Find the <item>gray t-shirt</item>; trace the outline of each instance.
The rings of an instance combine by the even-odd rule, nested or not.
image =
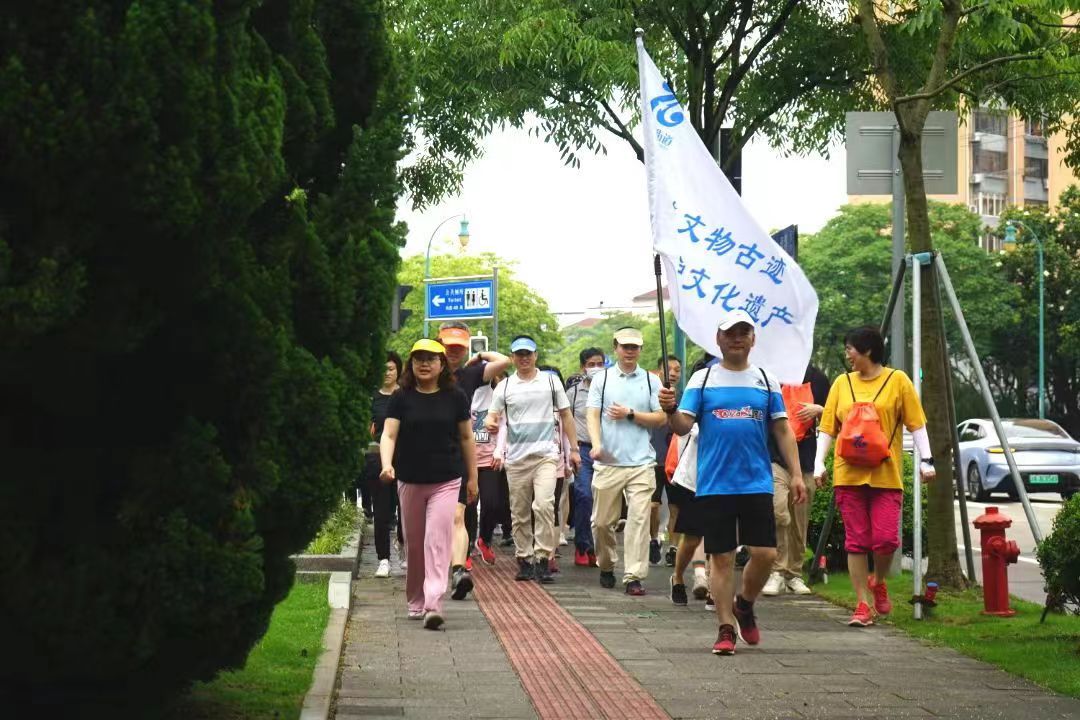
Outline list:
[[[574,416],[578,443],[591,443],[587,423],[586,405],[589,393],[589,379],[583,379],[568,390],[567,394]]]

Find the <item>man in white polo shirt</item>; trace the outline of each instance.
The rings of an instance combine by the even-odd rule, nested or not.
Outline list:
[[[593,488],[594,498],[592,525],[602,588],[613,588],[615,583],[616,541],[612,527],[619,519],[622,498],[625,491],[628,506],[624,537],[624,583],[626,594],[637,596],[646,594],[642,582],[648,574],[649,526],[651,499],[655,486],[655,453],[650,440],[650,430],[667,423],[658,401],[659,380],[638,365],[643,339],[640,330],[625,326],[614,333],[613,348],[617,364],[596,375],[590,387],[587,416],[594,464]]]
[[[557,433],[558,425],[569,441],[571,466],[576,473],[580,464],[574,420],[565,391],[550,373],[539,373],[536,364],[538,347],[530,336],[517,336],[511,343],[515,374],[499,382],[494,391],[486,422],[489,432],[497,432],[500,418],[506,416],[506,450],[505,465],[508,478],[513,536],[519,567],[517,580],[536,579],[544,584],[552,582],[549,561],[555,549],[550,540],[558,537],[554,530],[554,502],[556,483],[556,466],[562,440]],[[556,414],[561,422],[557,425]]]

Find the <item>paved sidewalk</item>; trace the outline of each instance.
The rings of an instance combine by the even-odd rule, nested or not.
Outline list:
[[[366,548],[357,583],[337,699],[337,717],[474,718],[579,718],[663,716],[655,707],[677,718],[1080,718],[1080,701],[1054,694],[950,650],[925,646],[896,630],[880,626],[862,630],[847,628],[847,612],[814,597],[763,598],[757,605],[764,643],[753,649],[740,641],[736,657],[720,658],[709,653],[716,631],[715,616],[692,599],[689,608],[674,607],[666,596],[668,568],[652,567],[645,598],[634,598],[599,587],[596,569],[573,568],[568,549],[563,547],[563,571],[549,587],[509,580],[513,558],[501,552],[495,567],[476,565],[477,597],[463,602],[446,601],[446,632],[429,632],[405,617],[402,576],[374,580],[374,559]]]

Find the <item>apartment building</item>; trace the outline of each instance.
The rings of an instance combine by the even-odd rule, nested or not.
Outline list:
[[[979,108],[962,118],[958,128],[958,193],[954,195],[931,195],[931,199],[945,202],[962,203],[981,216],[987,229],[998,226],[1000,216],[1006,207],[1055,206],[1062,191],[1070,185],[1078,182],[1077,175],[1063,163],[1065,138],[1060,134],[1047,134],[1040,120],[1021,118],[1003,111]],[[1000,250],[1000,240],[988,231],[980,239],[980,244],[988,251]],[[850,202],[889,202],[888,196],[852,196]]]

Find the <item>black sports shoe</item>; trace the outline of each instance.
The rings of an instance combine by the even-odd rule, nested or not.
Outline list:
[[[665,562],[666,566],[670,567],[674,567],[676,560],[677,548],[674,546],[669,546],[665,556]]]
[[[625,594],[632,596],[644,596],[646,593],[645,589],[639,580],[633,580],[625,584]]]
[[[463,568],[460,568],[454,571],[451,586],[453,590],[451,597],[454,600],[464,600],[468,594],[473,589],[474,584],[470,573]]]
[[[554,582],[550,568],[550,559],[536,559],[534,566],[535,579],[542,584],[549,584]]]
[[[526,559],[518,559],[519,566],[519,570],[514,579],[518,581],[526,581],[534,579],[534,568],[532,563]]]
[[[674,575],[669,579],[670,585],[670,598],[674,605],[683,606],[688,605],[688,598],[685,584],[676,584],[674,581]]]
[[[600,571],[600,584],[602,588],[611,589],[615,587],[615,577],[613,571]]]
[[[736,552],[735,561],[735,567],[738,569],[742,569],[748,564],[750,557],[750,550],[744,546],[740,546]]]
[[[662,554],[659,541],[655,539],[650,541],[649,554],[649,562],[653,565],[658,565],[662,560]]]

